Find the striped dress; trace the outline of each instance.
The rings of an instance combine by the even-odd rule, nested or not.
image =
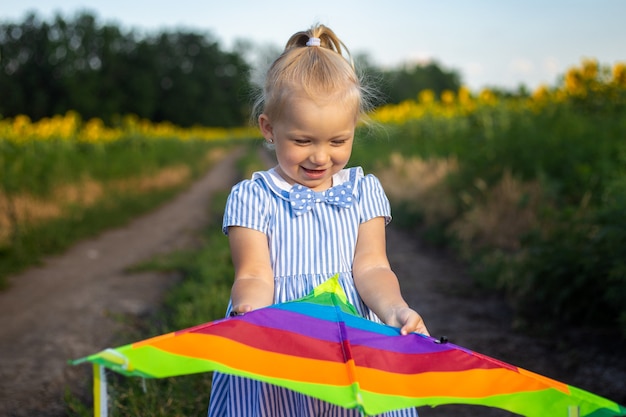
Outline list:
[[[376,217],[385,217],[387,224],[391,219],[389,202],[377,178],[370,174],[365,177],[360,167],[342,170],[333,177],[333,187],[341,185],[351,190],[352,206],[343,207],[323,202],[314,204],[300,216],[295,213],[289,195],[292,187],[273,169],[254,173],[251,180],[245,180],[234,186],[228,199],[224,216],[223,229],[226,234],[229,226],[239,226],[258,230],[267,235],[275,286],[274,302],[279,303],[293,300],[307,295],[312,289],[338,273],[340,282],[349,300],[362,316],[374,321],[381,322],[364,304],[356,291],[351,272],[359,225]],[[277,386],[215,372],[208,413],[209,417],[274,416],[321,416],[338,417],[361,416],[357,409],[346,409]],[[414,408],[387,413],[382,416],[418,416]],[[227,316],[232,308],[229,302]]]

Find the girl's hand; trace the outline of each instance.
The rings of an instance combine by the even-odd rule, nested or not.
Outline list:
[[[398,308],[394,308],[385,323],[389,325],[401,328],[401,334],[406,335],[410,333],[415,332],[429,336],[430,335],[422,318],[416,311],[408,307],[402,307]]]

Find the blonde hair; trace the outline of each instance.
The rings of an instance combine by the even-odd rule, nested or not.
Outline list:
[[[355,121],[363,120],[370,109],[370,95],[358,75],[348,48],[331,29],[323,25],[316,25],[308,30],[295,33],[288,41],[283,52],[271,65],[266,75],[264,86],[254,105],[253,117],[257,118],[262,113],[273,119],[278,119],[287,104],[287,100],[295,94],[302,94],[314,100],[331,100],[345,103],[346,109],[354,109]],[[306,46],[310,38],[320,38],[320,46]]]

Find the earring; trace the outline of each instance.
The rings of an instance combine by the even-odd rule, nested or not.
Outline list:
[[[273,138],[270,138],[266,141],[270,144],[273,144],[274,141]]]

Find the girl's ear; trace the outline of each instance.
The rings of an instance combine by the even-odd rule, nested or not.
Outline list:
[[[258,119],[258,123],[262,134],[267,141],[273,141],[274,137],[273,131],[273,127],[267,115],[263,114],[261,114]]]

